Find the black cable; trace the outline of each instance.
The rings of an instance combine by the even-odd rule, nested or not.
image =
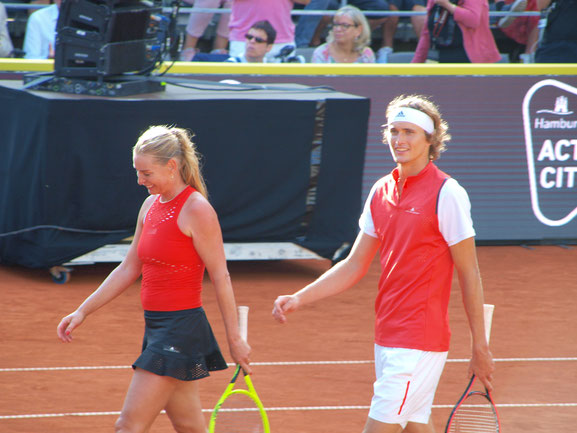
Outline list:
[[[162,72],[156,75],[159,76],[164,76],[174,65],[176,61],[179,38],[177,35],[177,28],[176,26],[179,12],[182,2],[181,0],[173,0],[172,4],[172,8],[170,16],[170,20],[165,40],[164,46],[168,45],[166,42],[166,38],[169,38],[170,44],[168,48],[168,52],[171,56],[172,60],[171,64]],[[166,53],[163,53],[163,58]],[[161,63],[158,67],[160,67]]]
[[[0,233],[0,237],[12,236],[42,229],[50,229],[78,233],[97,233],[102,234],[106,233],[110,234],[117,233],[129,233],[133,230],[128,229],[108,230],[102,230],[80,229],[59,226],[53,225],[36,225],[38,226],[30,227],[26,228],[4,233]]]

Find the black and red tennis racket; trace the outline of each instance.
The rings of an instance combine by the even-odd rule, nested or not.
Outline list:
[[[445,433],[501,433],[501,428],[498,413],[490,392],[484,386],[484,390],[474,390],[475,376],[473,375],[465,391],[456,404],[452,411],[446,426]],[[494,306],[486,304],[484,307],[484,314],[487,342],[489,342]]]

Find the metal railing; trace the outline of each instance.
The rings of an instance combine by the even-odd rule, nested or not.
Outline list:
[[[408,17],[413,16],[426,15],[425,11],[371,11],[367,10],[362,12],[368,17],[375,16],[391,16]],[[198,13],[220,14],[231,13],[231,9],[217,8],[208,8],[182,7],[178,10],[181,14]],[[510,12],[508,11],[490,11],[488,16],[493,17],[514,16],[512,17],[531,16],[540,16],[540,12],[536,11]],[[3,3],[7,10],[34,10],[43,8],[50,5],[43,4]],[[336,14],[337,10],[314,10],[294,9],[290,14],[294,16],[309,15],[332,15]],[[164,5],[162,11],[167,13],[172,11],[172,7]],[[346,4],[346,0],[342,0],[342,4]]]

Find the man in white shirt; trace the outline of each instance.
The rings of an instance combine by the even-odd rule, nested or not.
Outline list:
[[[54,57],[56,27],[58,19],[61,0],[55,0],[54,4],[38,10],[31,14],[28,20],[23,47],[25,54],[25,58],[30,59],[46,59]]]

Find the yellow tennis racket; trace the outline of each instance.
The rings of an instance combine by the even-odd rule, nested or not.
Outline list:
[[[229,384],[217,403],[212,413],[209,424],[209,433],[270,433],[270,429],[267,415],[263,405],[254,387],[250,377],[238,364],[233,376]],[[238,306],[238,312],[240,333],[242,338],[247,342],[248,320],[248,312],[249,308],[245,306]],[[237,388],[237,380],[242,372],[247,389],[241,388]]]

